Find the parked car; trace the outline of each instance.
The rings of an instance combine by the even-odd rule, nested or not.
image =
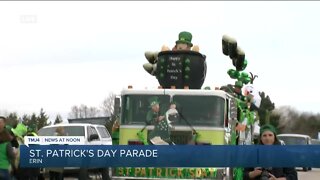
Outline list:
[[[278,137],[278,139],[284,142],[285,145],[311,145],[311,137],[307,135],[301,134],[280,134],[276,136]],[[303,171],[313,170],[312,169],[311,167],[303,167]]]
[[[46,126],[42,128],[38,131],[38,135],[41,136],[55,136],[56,134],[56,129],[59,127],[63,127],[65,135],[68,136],[84,136],[85,141],[84,144],[78,144],[81,145],[112,145],[112,139],[109,132],[108,131],[105,126],[101,125],[88,124],[80,123],[74,123],[70,124],[58,124],[54,125]],[[73,167],[67,167],[63,169],[64,174],[75,174],[78,176],[79,180],[84,180],[88,179],[89,173],[92,172],[99,173],[102,175],[102,179],[105,180],[110,179],[109,174],[109,168],[89,169],[85,168]],[[46,177],[49,172],[48,171],[49,168],[42,170],[42,171]]]
[[[314,145],[320,145],[320,139],[311,139],[311,144]]]

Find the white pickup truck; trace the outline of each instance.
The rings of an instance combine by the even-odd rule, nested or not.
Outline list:
[[[84,145],[108,145],[112,145],[112,139],[110,134],[104,125],[99,125],[91,124],[77,123],[73,123],[69,124],[60,124],[52,125],[41,128],[38,132],[38,136],[56,136],[56,129],[59,127],[63,127],[66,136],[84,136],[85,141]],[[109,174],[110,170],[109,168],[89,169],[85,168],[73,167],[67,167],[62,170],[64,174],[68,175],[72,174],[78,176],[78,180],[87,180],[91,172],[98,173],[101,175],[103,180],[109,180],[110,178]],[[50,168],[42,170],[43,175],[47,178]],[[79,144],[79,145],[83,145],[83,144]]]
[[[286,145],[311,145],[311,137],[309,135],[301,134],[278,134],[277,136],[279,140],[282,140],[285,144]],[[304,172],[305,171],[312,170],[312,168],[310,167],[302,167]]]

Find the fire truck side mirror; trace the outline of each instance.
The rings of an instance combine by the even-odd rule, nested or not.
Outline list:
[[[120,101],[120,97],[115,97],[114,104],[114,115],[116,115],[116,116],[120,115],[120,107],[121,109]]]

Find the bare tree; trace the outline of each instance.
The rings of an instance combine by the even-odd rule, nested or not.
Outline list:
[[[100,111],[99,110],[99,109],[95,107],[91,107],[89,108],[88,109],[88,117],[97,117],[98,116]]]
[[[86,105],[82,104],[79,106],[75,106],[77,105],[72,106],[71,111],[69,114],[69,118],[86,118],[97,117],[101,115],[108,116],[112,116],[114,112],[114,105],[116,96],[115,94],[111,92],[103,101],[100,107],[101,108],[93,107],[89,107]]]
[[[75,105],[71,107],[71,112],[69,114],[69,118],[80,118],[80,111],[78,107],[78,106]]]
[[[71,111],[69,114],[69,118],[86,118],[97,117],[99,116],[99,112],[100,112],[98,108],[96,107],[89,107],[86,105],[82,104],[79,106],[75,106],[77,105],[72,106]]]
[[[114,104],[116,95],[115,94],[111,92],[103,101],[101,107],[102,113],[106,116],[111,116],[113,114],[114,110]]]
[[[81,104],[79,109],[80,113],[80,117],[78,118],[87,118],[88,116],[88,106],[87,106],[83,104]]]

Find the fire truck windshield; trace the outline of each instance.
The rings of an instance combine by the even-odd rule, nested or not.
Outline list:
[[[224,100],[222,97],[214,96],[205,96],[175,95],[173,98],[173,102],[175,102],[179,113],[181,117],[177,123],[174,123],[174,125],[185,125],[189,122],[193,126],[200,126],[221,127],[223,126],[224,112]]]
[[[225,102],[223,98],[218,96],[192,95],[174,95],[171,101],[169,95],[145,95],[125,95],[122,102],[122,121],[121,123],[125,125],[131,125],[138,124],[142,125],[147,123],[147,115],[150,110],[151,112],[150,100],[156,96],[160,107],[159,115],[165,115],[167,111],[171,108],[170,104],[174,103],[179,116],[172,121],[172,126],[184,126],[189,125],[196,126],[223,127],[224,113],[224,108]]]

